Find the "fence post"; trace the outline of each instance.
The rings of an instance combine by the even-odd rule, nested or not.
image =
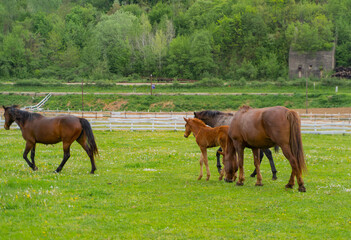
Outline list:
[[[109,127],[111,133],[112,131],[112,126],[111,122],[109,122]]]
[[[152,130],[153,132],[155,130],[154,125],[154,121],[156,120],[152,119]]]

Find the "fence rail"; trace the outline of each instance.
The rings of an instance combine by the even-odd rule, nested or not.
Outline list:
[[[40,112],[46,116],[55,116],[64,113],[79,116],[79,117],[83,116],[89,120],[94,130],[113,131],[123,130],[136,131],[160,131],[164,130],[175,131],[184,131],[185,122],[184,122],[183,117],[193,117],[193,113],[189,112],[176,113],[170,112],[166,113],[162,112],[153,113],[147,112],[75,112],[70,111],[64,112],[50,111]],[[328,114],[307,114],[307,118],[301,113],[302,124],[301,129],[302,133],[319,134],[351,134],[351,117],[347,117],[347,115]],[[0,116],[0,124],[4,125],[4,119]],[[19,128],[16,124],[14,127]]]

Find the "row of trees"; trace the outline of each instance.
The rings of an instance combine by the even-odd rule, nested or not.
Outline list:
[[[336,61],[339,66],[351,66],[351,14],[351,3],[347,0],[312,1],[302,0],[172,0],[165,1],[149,0],[140,1],[86,0],[1,0],[0,5],[0,78],[5,79],[10,78],[51,77],[69,80],[82,77],[93,79],[108,79],[135,74],[142,76],[154,75],[179,78],[200,79],[204,77],[215,76],[225,79],[275,79],[287,76],[288,54],[290,47],[299,51],[331,50],[336,39]]]

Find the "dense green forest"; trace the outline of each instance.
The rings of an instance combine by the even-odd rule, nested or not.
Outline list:
[[[102,79],[116,79],[127,76],[136,78],[152,74],[157,76],[192,79],[215,77],[223,79],[250,80],[275,80],[287,77],[288,57],[289,49],[304,51],[330,50],[336,40],[336,66],[351,66],[351,0],[345,0],[174,0],[13,0],[0,0],[0,79],[5,82],[10,79],[33,78],[51,78],[72,81],[82,78],[91,80]]]

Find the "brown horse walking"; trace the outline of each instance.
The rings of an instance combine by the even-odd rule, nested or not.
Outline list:
[[[245,147],[251,148],[254,155],[254,162],[257,173],[257,179],[256,186],[262,186],[262,177],[260,171],[259,148],[269,148],[277,145],[281,148],[284,155],[288,160],[292,168],[291,176],[286,188],[293,188],[296,176],[299,187],[299,191],[304,192],[306,191],[302,177],[302,172],[306,170],[301,135],[301,120],[296,112],[280,106],[257,109],[253,109],[245,105],[236,113],[229,127],[228,135],[230,139],[228,143],[226,151],[224,155],[224,159],[227,181],[231,181],[235,180],[235,174],[239,167],[239,177],[237,185],[243,185],[244,179],[243,159]],[[237,154],[238,160],[236,158]]]
[[[203,173],[203,163],[205,163],[207,174],[206,180],[209,180],[210,176],[210,173],[208,165],[207,148],[221,146],[224,151],[225,151],[227,145],[228,137],[228,126],[222,126],[213,128],[206,126],[206,124],[200,120],[195,118],[187,118],[189,119],[184,118],[185,122],[186,121],[184,137],[188,137],[192,131],[196,139],[196,142],[200,148],[201,152],[200,163],[200,174],[198,180],[202,179]],[[222,180],[224,172],[223,169],[220,174],[219,180]]]
[[[73,142],[76,141],[81,145],[88,155],[90,159],[92,167],[91,171],[92,175],[96,169],[95,161],[94,157],[98,154],[98,150],[90,124],[86,119],[69,115],[65,115],[52,118],[48,118],[38,113],[32,113],[18,109],[16,106],[7,107],[3,106],[5,111],[4,115],[5,119],[4,129],[9,130],[12,123],[15,121],[22,131],[22,135],[26,142],[23,158],[34,171],[37,170],[34,159],[36,143],[49,144],[55,144],[62,141],[64,154],[62,162],[58,167],[55,172],[60,172],[70,156],[70,147]],[[26,157],[31,150],[31,158],[32,162]]]

